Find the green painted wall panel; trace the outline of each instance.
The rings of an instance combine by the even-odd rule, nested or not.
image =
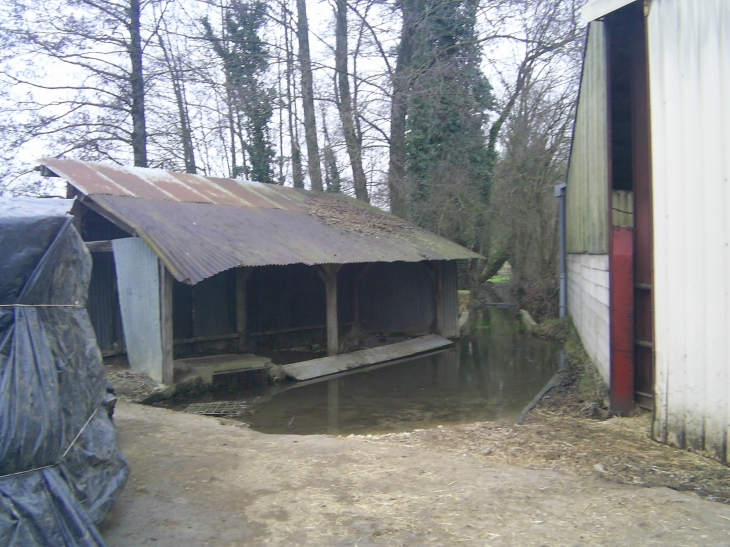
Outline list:
[[[608,123],[606,42],[603,22],[593,21],[589,27],[588,36],[571,152],[566,192],[567,218],[567,253],[577,253],[604,254],[608,252]]]

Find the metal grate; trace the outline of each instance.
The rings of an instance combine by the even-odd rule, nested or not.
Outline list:
[[[220,402],[200,403],[194,403],[187,406],[185,412],[194,414],[221,417],[237,417],[248,413],[248,407],[246,403],[235,401],[218,401]]]

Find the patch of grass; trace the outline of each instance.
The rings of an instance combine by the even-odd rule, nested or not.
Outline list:
[[[568,330],[564,346],[567,366],[572,369],[577,376],[577,385],[580,396],[586,403],[591,403],[598,407],[605,407],[607,392],[598,371],[587,354],[584,348],[577,332],[573,325],[569,322]]]
[[[494,276],[488,280],[488,282],[496,284],[501,284],[509,282],[511,278],[508,276],[500,276],[496,275]]]

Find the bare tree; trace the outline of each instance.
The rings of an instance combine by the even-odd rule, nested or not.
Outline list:
[[[346,145],[352,169],[354,190],[357,199],[368,202],[367,182],[362,163],[362,144],[358,135],[353,114],[353,101],[350,91],[348,65],[348,41],[347,12],[348,8],[346,0],[336,0],[336,37],[335,60],[338,97],[336,96],[340,117],[343,128]]]
[[[312,190],[323,191],[319,147],[317,139],[316,118],[314,103],[313,76],[309,42],[309,27],[307,17],[306,0],[296,0],[297,10],[297,34],[299,46],[299,61],[301,73],[301,88],[303,105],[305,137],[308,155],[308,168]]]
[[[392,75],[392,90],[390,116],[390,149],[388,175],[388,182],[390,197],[390,209],[392,213],[404,218],[408,217],[408,204],[405,187],[406,163],[406,119],[408,100],[408,92],[410,85],[413,42],[418,20],[416,9],[416,0],[403,0],[401,4],[402,18],[402,23],[395,70]]]
[[[302,165],[302,157],[296,121],[296,88],[294,76],[294,55],[292,35],[294,33],[292,23],[291,14],[284,2],[281,2],[281,20],[284,32],[286,65],[286,91],[288,118],[289,137],[291,152],[292,176],[292,180],[294,188],[304,188],[304,179]]]
[[[195,160],[195,149],[193,141],[188,104],[185,89],[186,82],[182,59],[179,53],[171,51],[170,46],[166,43],[161,31],[158,35],[159,46],[163,56],[164,64],[170,80],[174,95],[178,118],[180,141],[182,147],[185,172],[193,174],[197,173],[197,168]],[[170,34],[167,30],[167,25],[164,24],[165,34]]]
[[[3,135],[11,141],[6,145],[15,150],[34,139],[49,142],[55,154],[61,155],[74,151],[87,158],[121,160],[129,151],[136,166],[148,166],[147,143],[148,137],[145,105],[148,82],[144,73],[144,49],[151,35],[144,39],[142,17],[145,4],[139,0],[81,0],[26,3],[21,0],[13,0],[10,12],[0,27],[6,46],[13,52],[4,59],[1,76],[3,84],[23,97],[15,103],[13,121],[5,123]],[[52,74],[65,73],[62,84]]]

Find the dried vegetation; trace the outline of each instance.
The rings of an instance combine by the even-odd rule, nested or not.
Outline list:
[[[133,402],[140,402],[144,400],[152,394],[160,390],[160,385],[145,374],[132,371],[124,358],[117,358],[106,363],[106,370],[107,380],[113,385],[116,395],[121,398]]]
[[[334,194],[320,195],[313,194],[307,196],[305,206],[307,213],[316,218],[328,226],[343,231],[369,236],[375,236],[381,233],[408,235],[414,229],[412,225],[395,216],[384,213],[368,206],[354,203],[350,200]]]
[[[607,417],[607,394],[594,367],[585,353],[576,332],[568,320],[546,322],[538,326],[536,335],[565,342],[566,366],[556,387],[549,391],[521,425],[489,422],[452,427],[377,436],[381,441],[394,442],[476,455],[487,459],[535,469],[548,469],[602,477],[611,482],[652,487],[666,487],[679,491],[689,491],[709,500],[730,504],[730,468],[704,454],[675,448],[655,442],[650,438],[651,414],[647,412],[635,417]]]

